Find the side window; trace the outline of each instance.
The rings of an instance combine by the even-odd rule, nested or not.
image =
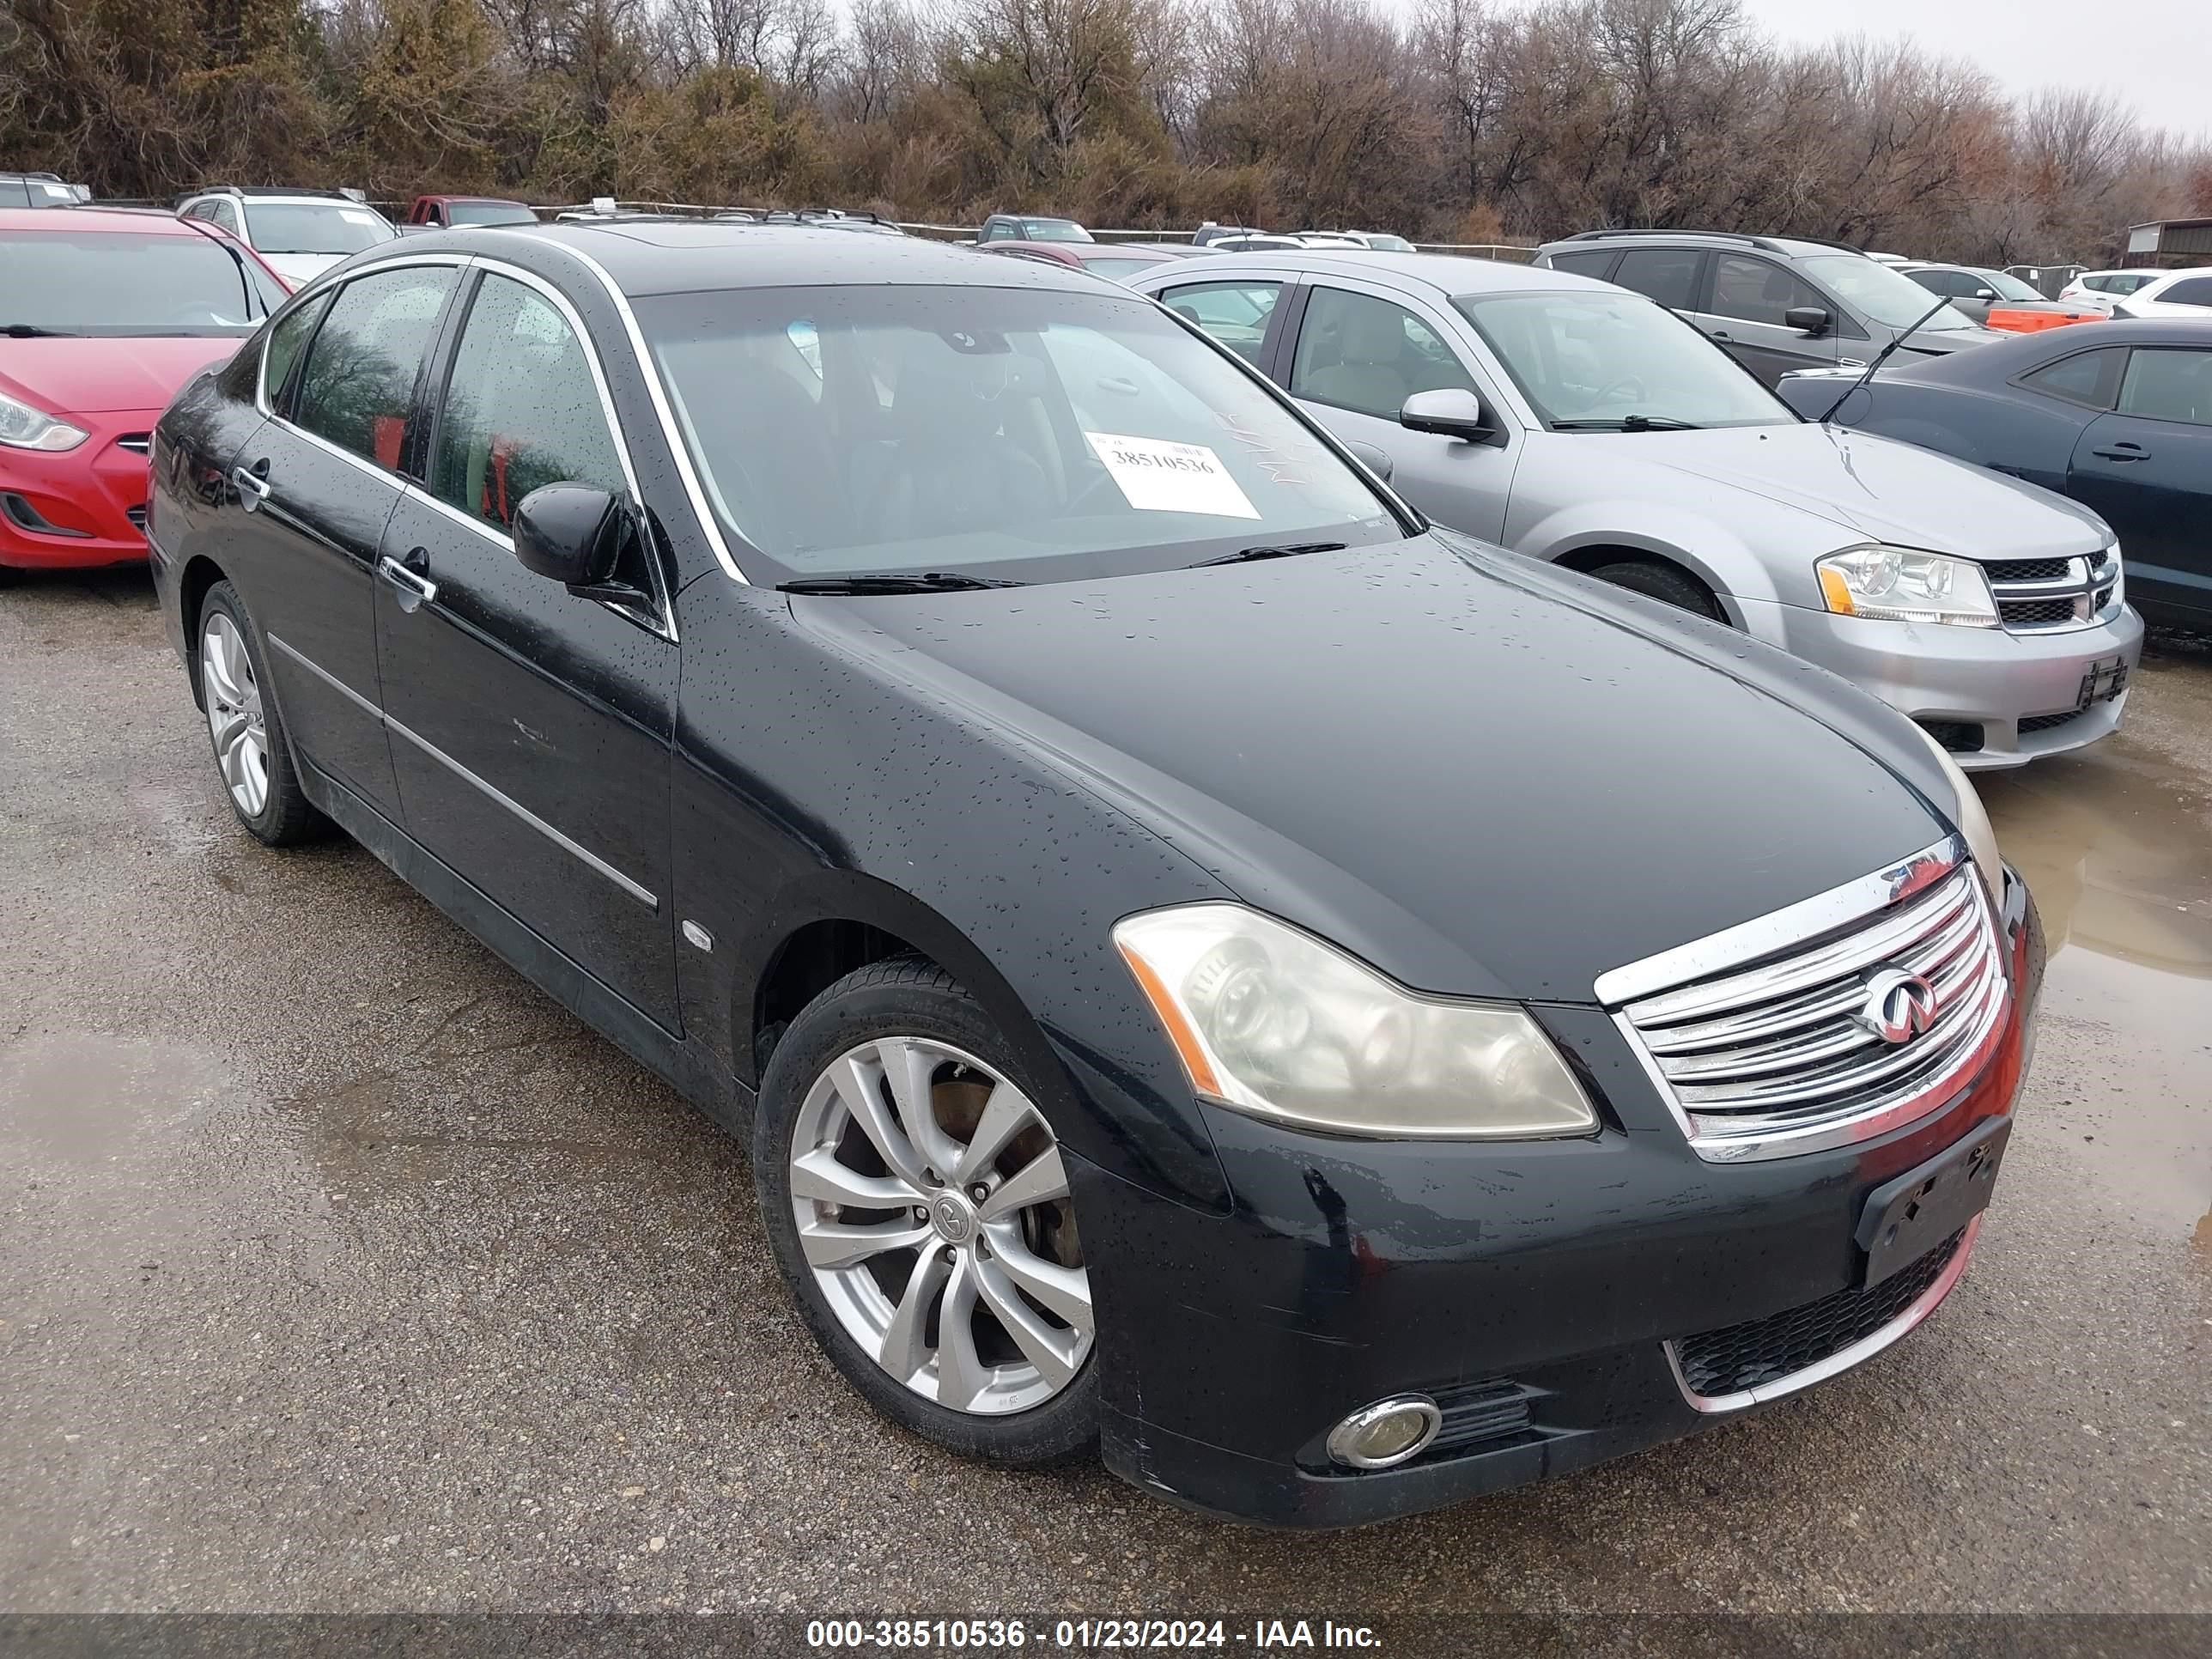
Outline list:
[[[1634,249],[1624,257],[1613,280],[1673,309],[1687,310],[1694,307],[1696,279],[1702,254],[1694,250]]]
[[[289,413],[287,387],[294,368],[327,305],[327,295],[307,302],[283,319],[271,331],[264,349],[262,385],[267,403],[273,411]]]
[[[210,222],[234,235],[241,234],[238,214],[228,200],[216,199],[207,204],[207,216]]]
[[[1766,260],[1725,252],[1716,257],[1711,311],[1717,315],[1782,327],[1788,310],[1804,306],[1832,309],[1813,289],[1788,270]]]
[[[2045,394],[2095,410],[2111,410],[2126,356],[2125,348],[2109,347],[2077,353],[2021,376],[2018,384]]]
[[[1616,250],[1556,253],[1551,256],[1550,265],[1554,269],[1601,279],[1605,276],[1607,267],[1617,256]]]
[[[28,208],[32,205],[28,181],[20,177],[0,177],[0,207]]]
[[[1191,284],[1166,289],[1159,297],[1169,308],[1256,367],[1270,316],[1280,295],[1280,285],[1273,282],[1249,281]]]
[[[410,267],[366,276],[346,284],[331,304],[301,374],[292,419],[304,429],[396,471],[404,455],[418,371],[456,275],[454,267]]]
[[[2176,283],[2157,296],[2161,302],[2212,307],[2212,277],[2196,277]]]
[[[429,487],[437,497],[503,533],[510,528],[515,507],[535,489],[555,483],[580,483],[619,494],[626,488],[617,446],[583,346],[560,313],[538,293],[520,282],[488,273],[470,309],[447,388]]]
[[[2137,348],[2129,362],[2118,399],[2119,413],[2212,427],[2212,350]]]
[[[1312,289],[1299,332],[1289,388],[1293,395],[1395,421],[1407,398],[1418,392],[1443,388],[1473,388],[1473,382],[1449,345],[1411,311],[1393,302],[1326,286]]]

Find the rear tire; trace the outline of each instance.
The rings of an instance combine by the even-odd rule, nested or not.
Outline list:
[[[1727,619],[1712,592],[1695,577],[1673,565],[1646,560],[1628,560],[1595,567],[1589,572],[1597,579],[1692,612],[1715,621],[1725,623]]]
[[[196,667],[218,775],[234,811],[247,830],[269,846],[284,846],[311,839],[321,832],[327,823],[304,796],[292,759],[288,734],[274,698],[267,694],[270,681],[258,633],[233,585],[224,580],[208,590],[198,614]]]
[[[882,1414],[945,1449],[1006,1468],[1046,1468],[1091,1455],[1097,1436],[1098,1386],[1089,1282],[1057,1139],[1018,1077],[1011,1048],[977,1001],[933,963],[909,955],[861,967],[821,994],[783,1031],[766,1070],[755,1122],[753,1169],[764,1227],[807,1326],[850,1383]]]

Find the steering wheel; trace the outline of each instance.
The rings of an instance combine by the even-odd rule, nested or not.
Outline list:
[[[1593,404],[1602,404],[1613,400],[1617,394],[1638,404],[1646,401],[1646,390],[1639,377],[1628,376],[1613,382],[1601,389],[1593,400]]]

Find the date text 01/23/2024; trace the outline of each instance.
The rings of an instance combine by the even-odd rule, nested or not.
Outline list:
[[[1382,1644],[1379,1632],[1368,1626],[1302,1619],[1255,1619],[1242,1628],[1222,1619],[1124,1618],[1073,1619],[867,1620],[853,1618],[810,1620],[806,1631],[807,1646],[817,1650],[895,1650],[1006,1652],[1030,1647],[1064,1651],[1237,1650],[1258,1655],[1306,1650],[1379,1650]]]

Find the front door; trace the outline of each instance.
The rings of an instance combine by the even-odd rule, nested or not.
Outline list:
[[[270,337],[264,376],[272,415],[238,453],[230,477],[241,508],[225,550],[234,582],[264,638],[276,699],[293,741],[310,761],[389,817],[399,817],[397,789],[382,720],[371,600],[372,568],[400,490],[398,471],[410,439],[419,372],[458,274],[454,265],[430,265],[379,270],[343,285],[330,301],[292,312]]]
[[[2113,411],[2100,415],[2082,429],[2073,453],[2069,493],[2101,515],[2114,528],[2123,549],[2129,591],[2147,599],[2212,617],[2212,349],[2137,347],[2130,354]]]
[[[1778,385],[1783,374],[1794,370],[1832,366],[1838,356],[1836,330],[1844,321],[1833,303],[1782,264],[1761,257],[1730,252],[1716,253],[1711,264],[1711,295],[1694,320],[1714,340],[1724,346],[1770,387]],[[1790,309],[1816,307],[1831,313],[1831,328],[1818,336],[1790,325],[1784,319]]]
[[[668,1030],[678,1029],[670,889],[670,749],[678,661],[658,556],[641,540],[625,552],[640,604],[582,597],[522,567],[508,534],[516,507],[536,487],[578,482],[635,498],[636,491],[582,326],[565,301],[521,277],[486,270],[468,302],[430,442],[423,489],[408,491],[392,517],[380,556],[375,611],[386,709],[408,829],[416,841],[604,985]]]
[[[1493,542],[1503,535],[1516,455],[1510,447],[1408,430],[1398,422],[1405,400],[1419,392],[1449,388],[1474,391],[1501,421],[1498,393],[1476,375],[1450,340],[1450,324],[1410,300],[1323,281],[1309,286],[1285,379],[1289,392],[1340,439],[1372,444],[1392,457],[1392,488],[1443,526]]]

